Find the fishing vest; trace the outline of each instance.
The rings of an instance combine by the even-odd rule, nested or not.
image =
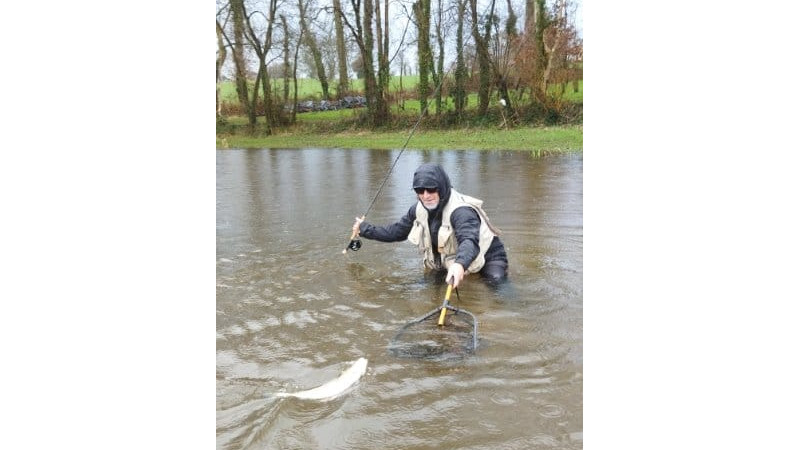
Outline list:
[[[494,237],[500,235],[500,231],[491,224],[486,213],[482,208],[482,200],[462,194],[451,188],[450,198],[442,212],[442,221],[438,234],[438,243],[439,261],[433,256],[432,241],[428,221],[428,212],[419,201],[416,208],[416,218],[407,239],[413,244],[417,245],[423,257],[423,263],[424,267],[437,270],[449,268],[455,260],[458,246],[450,219],[452,213],[457,207],[467,206],[472,208],[478,213],[481,223],[479,233],[479,252],[474,261],[465,269],[465,273],[475,273],[481,270],[485,262],[485,255]]]

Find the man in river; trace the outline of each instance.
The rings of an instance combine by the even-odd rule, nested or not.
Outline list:
[[[425,268],[436,271],[447,271],[445,282],[457,287],[467,273],[480,273],[491,285],[497,285],[507,277],[508,262],[505,248],[498,236],[500,231],[493,227],[482,207],[483,201],[463,194],[453,189],[449,177],[439,164],[427,163],[420,166],[414,173],[412,187],[416,193],[418,200],[398,222],[387,226],[376,226],[366,222],[361,218],[356,218],[352,232],[369,239],[385,242],[395,242],[407,239],[419,247]]]

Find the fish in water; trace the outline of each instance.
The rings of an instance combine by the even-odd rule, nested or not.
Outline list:
[[[366,371],[368,360],[362,357],[355,361],[349,368],[344,371],[336,378],[322,385],[312,389],[292,393],[282,392],[275,394],[278,397],[293,397],[303,399],[326,401],[334,399],[343,393],[358,381]]]

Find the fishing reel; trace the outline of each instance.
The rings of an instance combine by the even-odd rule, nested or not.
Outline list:
[[[358,230],[354,224],[353,232],[351,235],[349,244],[347,246],[343,251],[342,249],[342,254],[346,254],[347,250],[357,251],[361,248],[362,244],[359,238],[359,234]],[[359,219],[356,219],[360,221],[357,224],[365,218],[365,215]]]
[[[348,243],[347,249],[354,251],[358,251],[361,247],[362,243],[360,239],[352,239],[349,244]]]

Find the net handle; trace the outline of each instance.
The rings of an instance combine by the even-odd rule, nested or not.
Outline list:
[[[452,289],[452,284],[448,284],[448,285],[444,301],[441,307],[441,312],[438,321],[439,327],[444,325],[447,308]]]

